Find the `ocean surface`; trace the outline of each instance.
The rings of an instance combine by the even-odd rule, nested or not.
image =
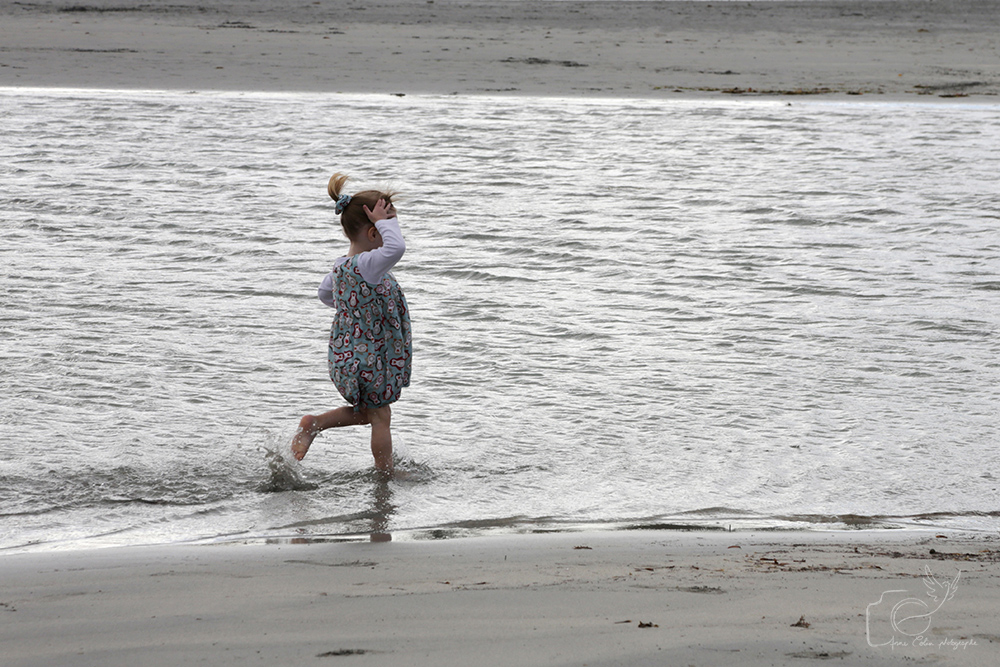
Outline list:
[[[120,92],[5,89],[0,98],[0,551],[202,541],[442,538],[479,532],[621,528],[914,528],[1000,529],[1000,426],[1000,105],[849,102],[760,99],[672,101]],[[300,464],[287,455],[299,417],[344,404],[326,374],[326,346],[332,312],[316,299],[316,286],[347,246],[326,191],[327,178],[338,169],[356,176],[355,187],[394,186],[408,251],[394,271],[409,300],[414,330],[414,379],[392,411],[399,478],[387,482],[374,474],[366,426],[327,431]]]

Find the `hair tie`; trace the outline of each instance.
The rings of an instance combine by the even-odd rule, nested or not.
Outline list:
[[[335,213],[339,215],[343,212],[352,199],[351,195],[345,194],[339,197],[336,202]]]

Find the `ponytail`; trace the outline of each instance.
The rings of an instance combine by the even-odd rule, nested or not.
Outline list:
[[[345,183],[349,179],[348,175],[337,172],[331,177],[328,183],[328,195],[335,201],[339,199],[342,190]]]

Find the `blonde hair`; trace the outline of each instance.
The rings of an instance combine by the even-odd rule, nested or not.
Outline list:
[[[392,204],[392,198],[396,193],[389,191],[365,190],[352,195],[350,201],[343,210],[340,216],[341,225],[347,238],[353,240],[357,238],[371,223],[364,209],[365,205],[371,211],[380,199],[384,199],[387,204]],[[328,183],[328,193],[335,202],[344,194],[343,187],[349,176],[338,172],[331,177]]]

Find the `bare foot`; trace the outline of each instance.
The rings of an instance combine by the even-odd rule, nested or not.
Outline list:
[[[300,421],[299,427],[293,439],[291,447],[292,453],[295,459],[300,461],[304,458],[312,443],[319,431],[316,426],[316,417],[312,415],[305,415]]]

